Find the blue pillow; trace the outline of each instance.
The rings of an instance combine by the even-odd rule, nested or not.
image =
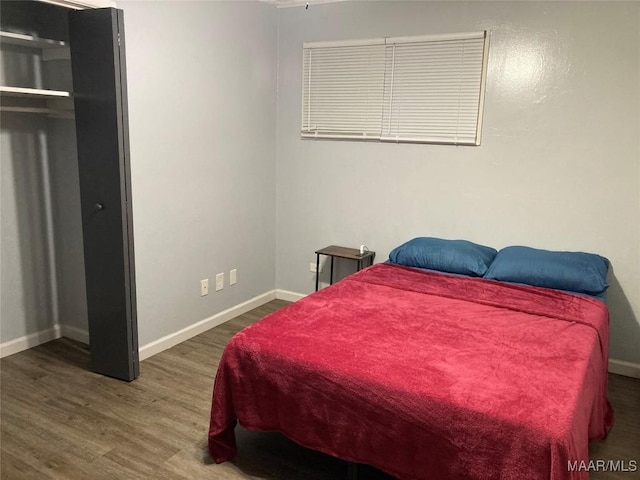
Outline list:
[[[463,240],[450,240],[427,237],[418,237],[403,244],[392,250],[389,256],[390,262],[401,265],[428,269],[471,276],[480,276],[484,275],[497,253],[495,249]]]
[[[521,246],[511,246],[503,249],[499,252],[485,275],[485,278],[503,281],[519,283],[592,295],[602,294],[608,287],[606,279],[609,263],[607,259],[595,254],[579,252],[563,252],[542,250]]]

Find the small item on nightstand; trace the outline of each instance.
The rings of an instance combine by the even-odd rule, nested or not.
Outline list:
[[[360,245],[358,256],[362,256],[369,251],[368,247],[365,245]]]

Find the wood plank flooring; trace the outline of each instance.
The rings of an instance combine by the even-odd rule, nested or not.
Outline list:
[[[288,303],[275,300],[142,362],[140,378],[130,384],[94,374],[87,370],[89,357],[87,347],[67,339],[60,339],[1,360],[0,407],[0,473],[2,479],[218,479],[336,480],[346,478],[347,464],[329,456],[302,448],[279,434],[250,432],[237,427],[239,453],[234,461],[218,465],[212,463],[207,453],[206,438],[213,381],[218,362],[227,341],[237,331]],[[610,374],[610,398],[616,411],[617,423],[607,441],[592,445],[590,452],[593,459],[640,460],[640,380]],[[600,480],[640,478],[640,473],[600,473],[591,473],[590,479]],[[379,480],[392,478],[371,468],[361,469],[362,478]]]

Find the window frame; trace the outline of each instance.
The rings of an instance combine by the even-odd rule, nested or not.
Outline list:
[[[490,32],[485,31],[462,33],[363,39],[343,41],[307,42],[303,44],[302,111],[301,139],[339,139],[373,141],[399,143],[414,143],[479,146],[481,142],[487,75]],[[474,83],[469,83],[469,88],[477,88],[477,110],[475,118],[475,137],[468,136],[461,140],[456,138],[412,137],[403,134],[395,135],[385,134],[385,117],[387,107],[383,106],[383,111],[380,117],[379,133],[369,134],[366,127],[349,132],[325,131],[313,129],[311,120],[313,104],[312,97],[314,93],[312,88],[313,70],[313,52],[340,47],[362,47],[383,48],[385,58],[381,70],[378,74],[383,85],[382,104],[388,99],[389,89],[393,90],[395,80],[386,78],[388,65],[388,53],[390,49],[400,48],[404,45],[433,44],[439,42],[463,42],[463,53],[465,41],[476,42],[481,41],[483,45],[479,49],[477,44],[475,55],[480,53],[481,57],[474,57],[476,64],[480,58],[480,71],[474,73]],[[461,118],[460,109],[455,113],[457,120]],[[389,116],[394,112],[389,109]],[[333,122],[339,125],[340,121]]]

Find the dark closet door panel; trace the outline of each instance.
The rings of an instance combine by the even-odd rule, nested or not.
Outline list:
[[[73,11],[69,15],[69,23],[81,197],[91,356],[91,367],[95,372],[131,381],[139,375],[132,219],[130,195],[130,179],[123,19],[121,10],[108,8]]]
[[[38,1],[10,0],[2,0],[1,4],[0,27],[2,30],[16,33],[21,33],[56,40],[68,41],[68,8]]]

